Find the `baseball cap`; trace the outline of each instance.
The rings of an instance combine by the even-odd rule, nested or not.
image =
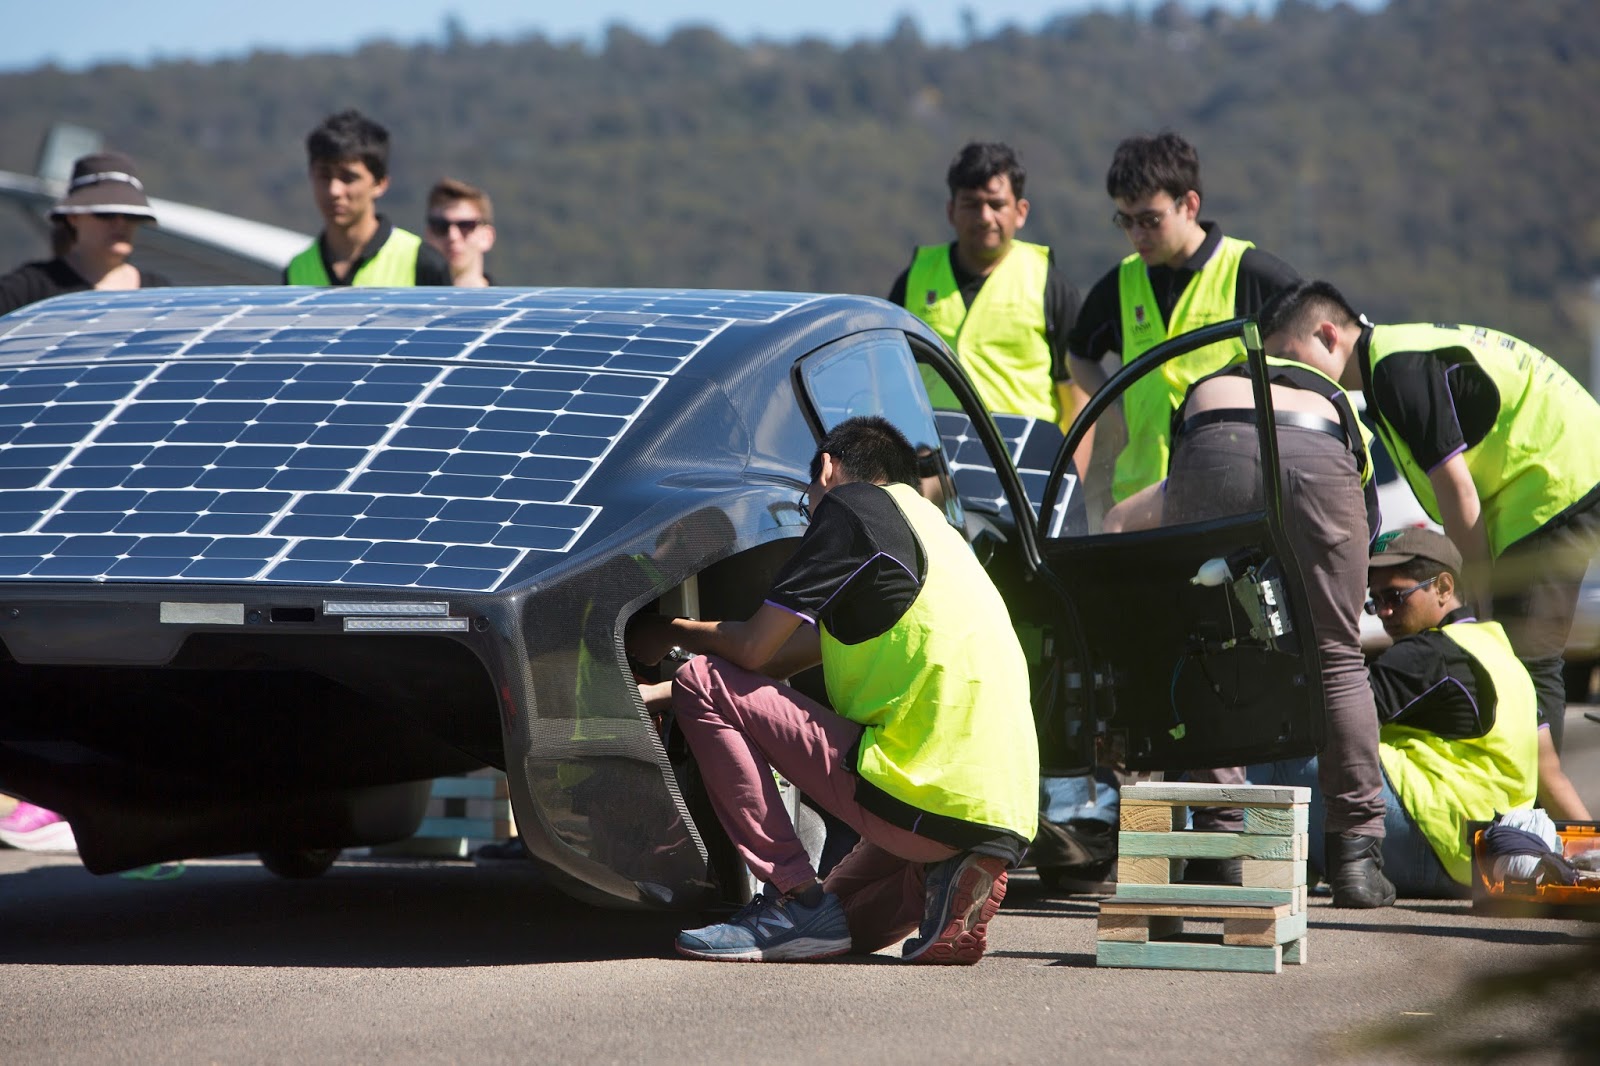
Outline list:
[[[1402,565],[1417,558],[1423,558],[1441,564],[1458,575],[1461,571],[1463,563],[1461,554],[1450,538],[1442,533],[1422,528],[1409,528],[1381,534],[1374,543],[1369,563],[1370,567],[1386,567]]]

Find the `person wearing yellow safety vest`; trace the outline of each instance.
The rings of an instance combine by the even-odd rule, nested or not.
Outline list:
[[[1013,148],[1001,142],[972,142],[960,149],[947,170],[947,217],[956,237],[948,243],[920,247],[890,289],[889,300],[925,320],[954,352],[986,407],[992,412],[1019,414],[1058,424],[1064,433],[1087,395],[1069,380],[1066,338],[1076,318],[1080,294],[1057,269],[1051,248],[1014,239],[1025,224],[1031,207],[1024,195],[1027,174]],[[958,406],[947,386],[925,368],[924,383],[936,408],[953,409]],[[1079,450],[1088,458],[1091,437]]]
[[[1539,803],[1557,820],[1589,820],[1588,810],[1560,767],[1559,751],[1565,703],[1561,655],[1573,622],[1579,585],[1600,543],[1600,441],[1590,429],[1600,423],[1600,404],[1558,364],[1524,342],[1494,330],[1458,325],[1373,325],[1355,312],[1342,294],[1325,280],[1298,284],[1262,311],[1261,332],[1268,352],[1296,359],[1308,353],[1332,358],[1348,387],[1363,387],[1381,439],[1426,511],[1453,540],[1464,557],[1463,599],[1501,623],[1536,687],[1540,725]]]
[[[325,226],[315,242],[292,259],[284,271],[285,285],[410,287],[452,284],[449,266],[442,255],[416,235],[395,226],[376,210],[376,202],[388,189],[389,133],[382,125],[353,109],[329,116],[307,136],[310,184]]]
[[[1327,713],[1326,741],[1312,777],[1326,806],[1327,877],[1336,907],[1371,908],[1392,905],[1396,892],[1382,869],[1385,823],[1377,722],[1360,643],[1360,608],[1367,575],[1367,547],[1380,526],[1366,437],[1348,396],[1329,375],[1327,362],[1297,363],[1273,359],[1269,373],[1283,491],[1284,523],[1304,584]],[[1253,387],[1243,364],[1217,371],[1192,385],[1172,419],[1170,468],[1166,481],[1142,490],[1112,508],[1104,524],[1108,531],[1209,520],[1260,509],[1263,484]],[[1242,868],[1238,861],[1190,860],[1185,871],[1185,881],[1240,884]],[[1193,812],[1196,830],[1241,832],[1245,818],[1238,808],[1202,808]],[[1227,784],[1244,783],[1245,767],[1190,770],[1188,779]]]
[[[1532,806],[1536,791],[1538,734],[1533,684],[1498,622],[1479,621],[1459,597],[1462,555],[1448,537],[1428,529],[1407,529],[1380,536],[1370,561],[1368,610],[1378,616],[1394,642],[1369,668],[1380,727],[1380,750],[1386,781],[1388,835],[1384,849],[1388,873],[1403,896],[1466,896],[1472,861],[1465,823]]]
[[[917,491],[917,455],[902,433],[881,417],[857,417],[831,428],[811,461],[810,525],[754,615],[742,622],[637,616],[626,633],[628,653],[640,663],[656,663],[675,647],[696,655],[667,683],[640,686],[647,708],[670,704],[720,822],[747,865],[768,887],[729,921],[679,934],[676,948],[687,957],[720,961],[795,961],[881,949],[916,931],[901,952],[906,962],[975,964],[985,951],[987,926],[1004,896],[1008,868],[1018,862],[1036,829],[1039,765],[1027,667],[1004,602],[960,533]],[[773,771],[860,833],[861,842],[820,881],[783,807]],[[776,681],[820,662],[833,710]]]
[[[1200,220],[1202,193],[1197,151],[1183,138],[1170,130],[1153,137],[1133,136],[1118,144],[1105,184],[1116,207],[1113,222],[1127,234],[1134,251],[1090,289],[1069,339],[1071,376],[1093,395],[1109,378],[1103,360],[1115,353],[1125,365],[1164,341],[1207,325],[1255,313],[1275,293],[1299,280],[1290,265],[1244,241],[1225,236],[1214,222]],[[1231,340],[1180,357],[1134,385],[1122,398],[1129,439],[1116,459],[1112,497],[1119,501],[1162,479],[1167,468],[1169,421],[1189,385],[1207,374],[1243,357],[1242,344]]]

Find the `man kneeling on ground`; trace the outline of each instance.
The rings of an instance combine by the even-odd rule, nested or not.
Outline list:
[[[1008,868],[1018,861],[1036,829],[1039,765],[1026,666],[1003,601],[963,539],[918,492],[915,450],[884,418],[850,418],[829,432],[811,462],[810,526],[757,612],[744,622],[639,616],[628,629],[628,652],[640,662],[657,663],[674,645],[696,654],[669,683],[641,686],[647,706],[671,706],[703,776],[713,807],[743,860],[768,887],[727,922],[680,933],[678,952],[695,959],[788,962],[882,949],[916,931],[901,957],[919,963],[974,964],[986,950],[986,930],[1004,895]],[[772,774],[775,770],[857,831],[861,842],[820,882],[789,820]],[[780,681],[820,661],[835,710],[828,710]]]

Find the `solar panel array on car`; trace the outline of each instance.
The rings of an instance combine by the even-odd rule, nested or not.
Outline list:
[[[810,299],[802,295],[588,290],[278,290],[157,290],[62,297],[0,318],[0,579],[250,581],[493,590],[531,553],[570,551],[599,512],[575,497],[660,388],[703,346],[735,321],[767,321]]]

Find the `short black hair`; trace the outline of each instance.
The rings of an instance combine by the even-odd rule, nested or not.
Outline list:
[[[917,460],[915,450],[903,433],[882,416],[856,416],[840,422],[827,433],[812,459],[810,468],[813,483],[820,477],[823,454],[831,455],[851,480],[870,483],[918,485]]]
[[[1154,136],[1138,135],[1125,138],[1116,148],[1106,179],[1106,189],[1111,198],[1134,201],[1164,190],[1176,200],[1191,190],[1203,197],[1197,150],[1177,132],[1167,130]]]
[[[387,176],[389,155],[389,132],[384,126],[355,109],[349,109],[327,116],[308,136],[306,142],[309,163],[360,160],[376,180],[382,180]]]
[[[1275,294],[1264,306],[1258,317],[1259,332],[1263,339],[1282,333],[1297,337],[1306,334],[1317,321],[1330,321],[1342,327],[1354,325],[1362,320],[1341,293],[1330,283],[1320,280],[1300,282]]]
[[[1026,172],[1014,150],[1003,142],[971,142],[961,148],[947,169],[946,182],[952,199],[963,189],[982,189],[996,176],[1003,174],[1008,177],[1013,194],[1019,200],[1023,198],[1026,179]]]

